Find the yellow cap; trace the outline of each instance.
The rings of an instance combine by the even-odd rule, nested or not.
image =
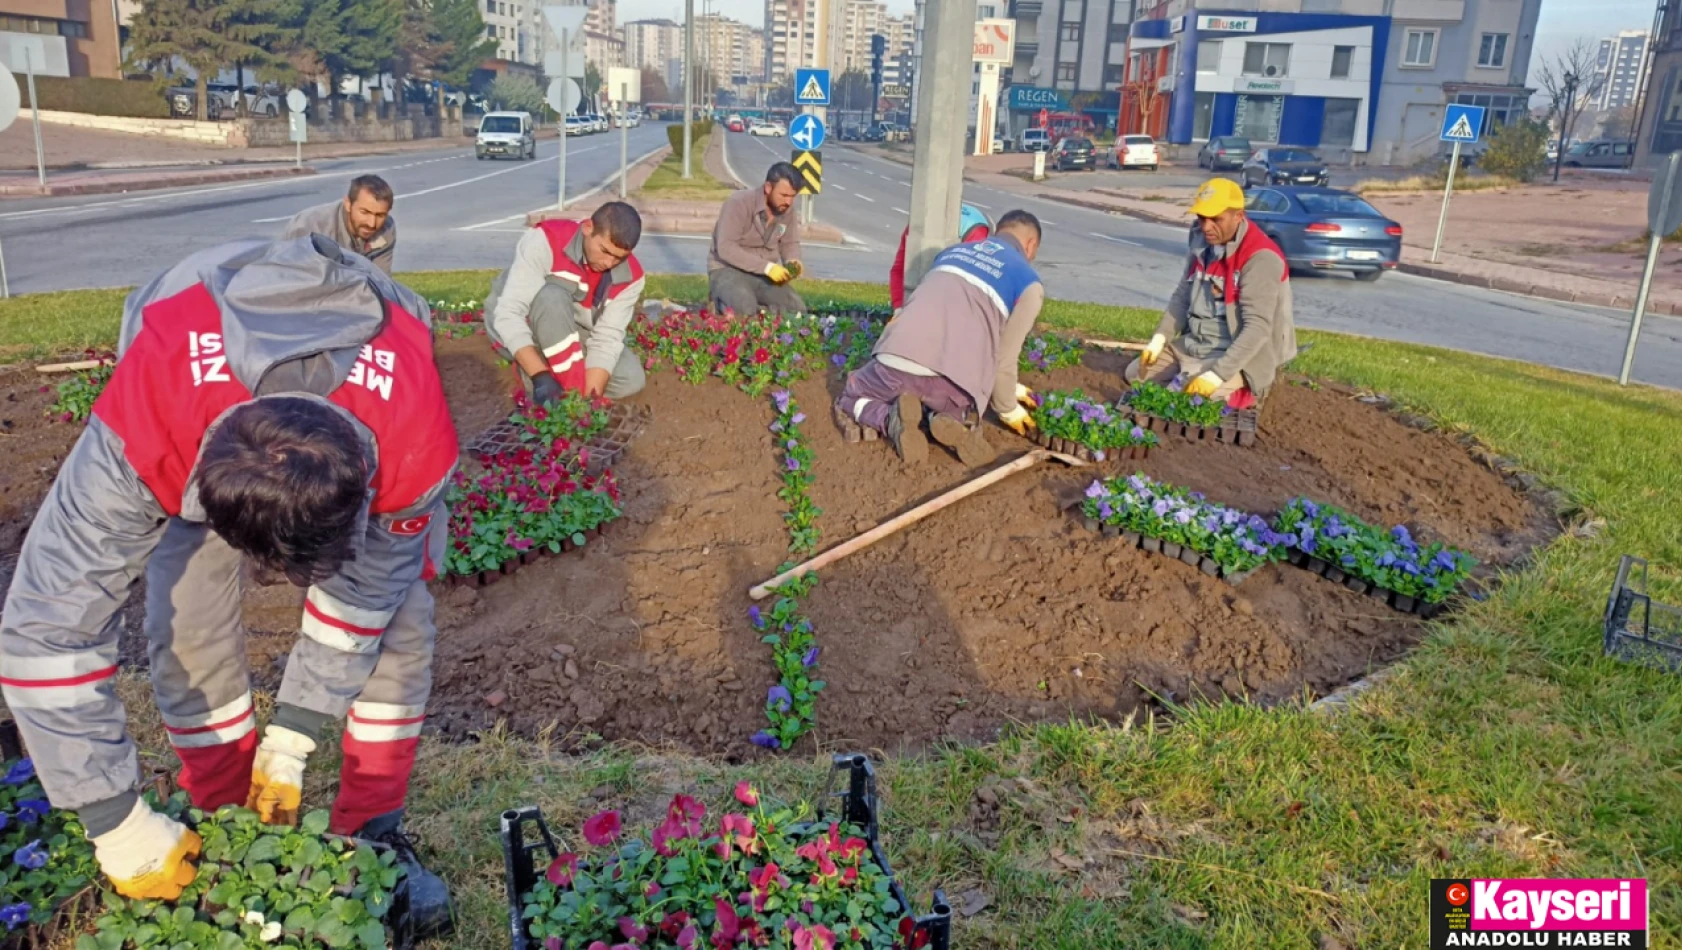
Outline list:
[[[1228,210],[1245,208],[1245,195],[1243,190],[1236,182],[1223,178],[1215,178],[1206,182],[1196,193],[1190,210],[1192,214],[1202,217],[1214,217]]]

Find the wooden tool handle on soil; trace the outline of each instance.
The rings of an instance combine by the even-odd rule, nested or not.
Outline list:
[[[835,562],[872,544],[962,499],[1052,456],[1051,451],[1036,449],[1009,463],[946,492],[777,576],[749,590],[749,597],[758,601],[770,595],[780,585]]]

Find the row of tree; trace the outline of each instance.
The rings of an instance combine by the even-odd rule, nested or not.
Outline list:
[[[242,90],[248,71],[261,81],[305,85],[310,91],[318,80],[335,96],[343,77],[391,74],[401,109],[406,106],[405,83],[412,78],[465,87],[474,69],[495,53],[496,41],[488,35],[478,7],[482,0],[145,0],[130,29],[130,67],[160,76],[171,75],[183,64],[195,71],[199,119],[207,118],[207,82],[225,68],[236,68]]]

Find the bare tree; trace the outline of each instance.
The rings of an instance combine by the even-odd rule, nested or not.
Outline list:
[[[1544,61],[1537,78],[1549,101],[1549,120],[1557,120],[1559,143],[1554,172],[1554,181],[1558,180],[1565,152],[1570,142],[1575,123],[1586,105],[1599,93],[1604,77],[1600,75],[1596,53],[1589,41],[1581,39]]]

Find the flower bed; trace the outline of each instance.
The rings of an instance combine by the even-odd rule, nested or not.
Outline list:
[[[1401,611],[1433,618],[1477,563],[1469,554],[1437,543],[1421,547],[1403,524],[1384,531],[1337,507],[1297,497],[1279,514],[1276,526],[1290,548],[1290,561],[1360,593],[1369,593]]]
[[[640,313],[628,334],[644,357],[644,367],[650,371],[669,365],[685,381],[696,385],[713,376],[758,397],[774,384],[779,385],[808,376],[821,366],[825,340],[815,319],[761,313],[744,316],[722,315],[702,311],[675,311],[656,317]]]
[[[1114,407],[1089,399],[1082,390],[1050,391],[1038,397],[1039,406],[1031,412],[1037,427],[1035,441],[1046,447],[1090,461],[1103,461],[1109,458],[1147,458],[1149,450],[1161,444],[1156,434],[1134,424],[1129,416],[1121,413]]]
[[[1048,372],[1058,369],[1080,366],[1086,348],[1080,340],[1049,333],[1031,335],[1025,342],[1018,363],[1019,372],[1039,371]]]
[[[326,834],[330,816],[324,810],[304,814],[296,828],[265,825],[250,810],[228,805],[209,816],[188,804],[184,793],[175,793],[160,810],[196,829],[204,840],[197,875],[177,901],[131,900],[108,891],[93,933],[77,937],[76,950],[164,947],[174,950],[230,950],[264,946],[354,948],[374,950],[412,945],[407,922],[407,890],[395,852],[381,845]]]
[[[91,414],[93,405],[109,382],[114,371],[116,359],[115,354],[90,349],[83,352],[83,360],[98,360],[100,364],[91,369],[76,371],[70,377],[50,386],[42,385],[41,392],[56,390],[56,398],[48,413],[51,418],[62,423],[85,422]]]
[[[786,749],[815,726],[815,697],[827,684],[813,677],[821,649],[816,644],[811,621],[800,613],[799,602],[817,584],[816,575],[810,575],[781,587],[781,595],[768,613],[756,605],[748,607],[749,622],[762,634],[761,641],[771,646],[779,683],[768,689],[765,710],[769,726],[750,737],[753,743],[767,749]],[[810,500],[814,454],[803,438],[801,427],[806,418],[787,390],[778,390],[772,395],[777,417],[770,427],[782,453],[782,486],[777,495],[788,507],[783,516],[790,535],[789,550],[797,559],[815,553],[822,535],[815,521],[822,511]]]
[[[1176,377],[1169,386],[1144,380],[1133,382],[1122,398],[1121,405],[1131,411],[1134,422],[1147,430],[1178,435],[1195,440],[1214,440],[1242,446],[1254,445],[1257,437],[1258,413],[1256,409],[1234,410],[1227,404],[1183,393],[1184,377]]]
[[[44,946],[52,939],[63,916],[85,909],[91,902],[97,870],[92,847],[73,813],[51,808],[36,776],[31,758],[24,757],[6,759],[0,779],[0,922],[5,930],[4,945]]]
[[[435,335],[451,339],[486,334],[482,304],[476,300],[453,302],[439,300],[429,302],[432,315],[432,327]]]
[[[916,919],[880,848],[873,772],[864,756],[836,756],[835,769],[847,769],[849,786],[837,821],[803,808],[772,808],[744,781],[734,791],[741,810],[723,815],[715,827],[707,821],[705,805],[682,793],[672,799],[665,821],[646,839],[624,835],[618,812],[603,812],[585,822],[581,831],[590,853],[563,852],[535,806],[504,812],[501,823],[511,935],[515,950],[608,950],[611,946],[719,950],[737,946],[770,946],[814,950],[846,948],[893,948],[945,950],[949,942],[950,912],[938,890],[933,914]],[[534,825],[542,839],[527,843],[526,827]]]
[[[1265,564],[1284,559],[1288,553],[1284,541],[1259,516],[1205,501],[1203,494],[1152,480],[1141,473],[1091,483],[1079,511],[1085,527],[1181,561],[1236,585]]]

